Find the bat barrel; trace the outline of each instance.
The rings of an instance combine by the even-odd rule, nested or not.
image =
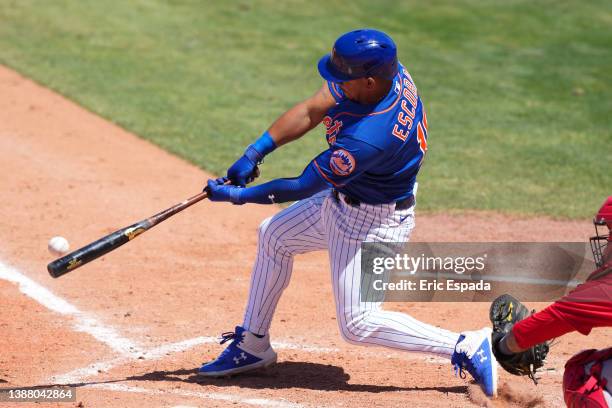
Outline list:
[[[47,269],[50,275],[55,278],[59,277],[78,268],[94,260],[132,240],[137,236],[177,213],[208,197],[208,191],[204,191],[153,216],[130,226],[116,231],[60,258],[48,264]]]
[[[79,267],[100,257],[130,241],[150,227],[149,222],[146,220],[114,232],[66,255],[48,264],[47,269],[50,275],[55,278],[59,277],[78,268]]]

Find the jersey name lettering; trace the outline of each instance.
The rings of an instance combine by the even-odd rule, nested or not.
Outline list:
[[[393,136],[398,137],[400,140],[405,141],[409,134],[413,126],[413,122],[417,106],[417,90],[408,72],[404,68],[402,81],[404,88],[402,93],[401,110],[398,114],[396,119],[397,123],[393,127],[392,132]]]

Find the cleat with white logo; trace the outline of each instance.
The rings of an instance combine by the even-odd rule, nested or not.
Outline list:
[[[493,396],[497,395],[497,362],[492,351],[491,328],[484,328],[477,331],[462,332],[455,347],[455,351],[452,357],[451,362],[461,378],[465,378],[465,374],[463,370],[466,369],[480,386],[487,396]]]
[[[233,332],[227,332],[222,334],[221,344],[233,339],[231,344],[222,352],[216,360],[205,364],[198,370],[198,375],[202,376],[215,377],[229,376],[240,373],[264,367],[267,367],[275,363],[277,359],[277,355],[271,347],[268,333],[261,339],[238,325]]]

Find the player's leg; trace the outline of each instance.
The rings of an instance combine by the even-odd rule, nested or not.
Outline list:
[[[349,342],[364,345],[376,345],[409,351],[429,353],[450,358],[460,334],[455,333],[421,322],[406,314],[397,312],[382,310],[380,302],[362,302],[360,298],[361,270],[361,242],[368,241],[407,242],[414,226],[414,209],[403,210],[402,221],[393,227],[381,227],[389,224],[388,219],[394,216],[392,206],[371,206],[351,207],[339,201],[328,205],[330,213],[328,224],[329,252],[332,274],[332,280],[336,304],[337,319],[343,338]]]
[[[330,191],[325,191],[294,204],[261,223],[259,230],[257,255],[252,273],[249,297],[242,326],[237,326],[234,332],[226,334],[227,340],[234,340],[216,360],[201,367],[199,371],[199,375],[210,376],[229,375],[254,369],[272,364],[276,361],[276,354],[271,347],[268,331],[279,300],[291,277],[294,255],[327,248],[327,240],[325,236],[325,230],[321,221],[321,206]]]
[[[456,333],[427,324],[402,313],[382,310],[380,302],[362,302],[360,298],[361,270],[361,243],[370,241],[377,242],[407,242],[414,225],[414,208],[396,211],[393,205],[370,208],[363,204],[359,207],[352,207],[337,201],[326,206],[328,237],[333,286],[336,303],[337,318],[343,338],[353,344],[383,346],[407,351],[428,353],[449,358],[458,371],[467,369],[488,395],[495,395],[497,386],[497,365],[492,353],[490,328],[472,332]]]
[[[253,333],[260,335],[267,334],[277,305],[282,293],[289,283],[292,271],[294,255],[328,248],[324,227],[321,221],[321,209],[323,201],[330,194],[327,190],[304,200],[299,201],[270,218],[263,221],[259,228],[258,246],[257,255],[252,273],[249,297],[243,323],[243,327]]]

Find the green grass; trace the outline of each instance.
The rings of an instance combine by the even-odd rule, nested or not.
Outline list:
[[[426,106],[430,127],[430,150],[420,177],[419,208],[431,210],[478,209],[573,218],[591,216],[604,197],[612,193],[612,1],[498,1],[478,0],[421,2],[413,1],[249,1],[231,2],[177,1],[7,0],[0,2],[0,61],[56,90],[97,113],[218,175],[282,112],[296,102],[312,94],[321,84],[315,65],[340,33],[361,26],[377,27],[390,33],[399,45],[400,58],[412,73]],[[263,167],[263,179],[297,175],[313,155],[325,148],[321,128],[270,156]]]

